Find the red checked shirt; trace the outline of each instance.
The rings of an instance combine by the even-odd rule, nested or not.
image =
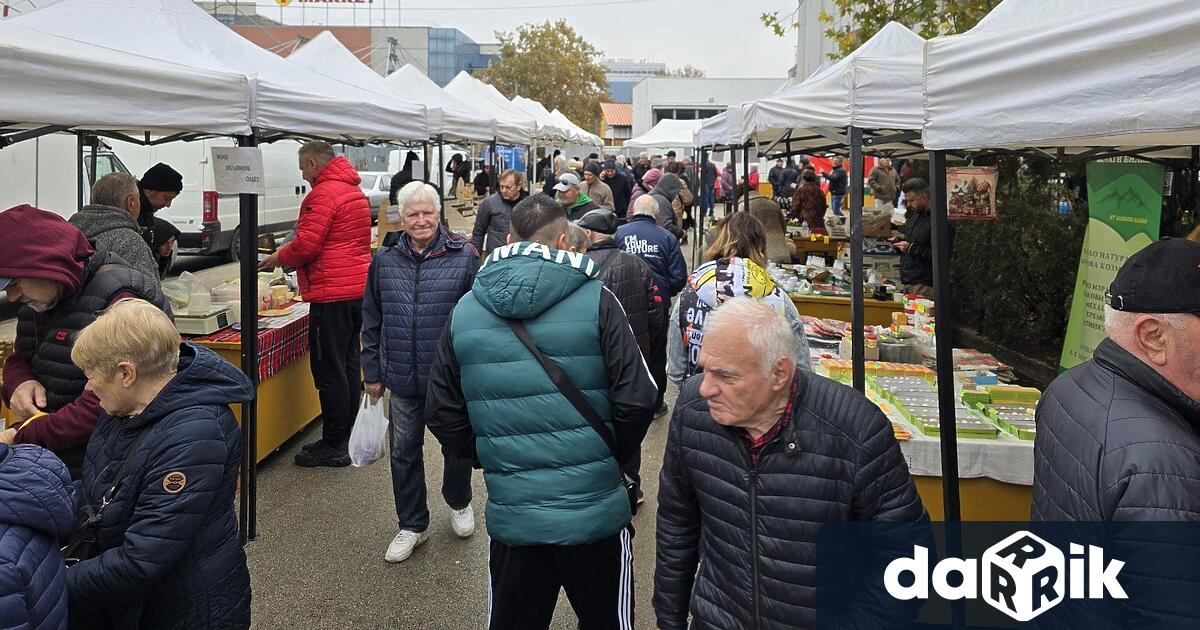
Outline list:
[[[756,465],[764,447],[778,436],[781,431],[786,427],[793,409],[796,394],[798,387],[798,379],[794,378],[792,383],[787,405],[781,416],[769,430],[757,439],[752,437],[749,432],[743,429],[743,437],[747,444],[752,467]]]

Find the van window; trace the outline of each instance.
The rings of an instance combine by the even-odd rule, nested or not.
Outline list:
[[[112,160],[112,156],[100,154],[96,156],[96,162],[91,179],[95,181],[113,172],[124,172],[117,168]],[[91,155],[86,155],[86,162],[90,164],[91,160]]]
[[[377,181],[377,176],[371,175],[362,176],[361,188],[369,190],[375,189]]]

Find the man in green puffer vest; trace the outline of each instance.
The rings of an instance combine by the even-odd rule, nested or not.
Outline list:
[[[585,255],[564,251],[568,222],[559,203],[542,193],[521,201],[513,210],[508,244],[490,253],[471,288],[454,309],[430,372],[426,422],[447,455],[474,458],[482,466],[487,489],[486,522],[490,538],[490,628],[541,628],[550,624],[560,588],[565,588],[583,628],[633,628],[632,557],[629,496],[622,482],[618,464],[635,455],[654,412],[656,388],[619,301],[595,279],[598,266]],[[567,375],[616,436],[618,458],[614,458],[604,440],[559,391],[540,364],[508,327],[507,319],[522,320],[538,348]]]

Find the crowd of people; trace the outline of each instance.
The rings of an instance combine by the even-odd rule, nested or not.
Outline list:
[[[901,627],[917,613],[912,603],[890,601],[880,584],[863,577],[843,602],[819,606],[813,579],[821,523],[858,521],[926,525],[928,518],[886,415],[860,392],[813,374],[802,315],[766,270],[772,261],[790,259],[780,201],[753,191],[746,212],[729,212],[711,229],[703,263],[689,274],[682,247],[692,217],[708,217],[731,169],[642,155],[635,162],[592,156],[573,165],[561,155],[549,156],[543,192],[531,192],[523,173],[507,169],[482,201],[469,239],[448,230],[436,186],[409,180],[393,192],[403,225],[373,255],[370,208],[353,167],[326,142],[311,141],[298,151],[298,166],[310,186],[292,239],[259,265],[293,268],[310,311],[310,362],[323,418],[320,438],[302,447],[293,462],[306,467],[346,467],[350,434],[363,395],[388,401],[390,461],[397,534],[382,547],[384,562],[402,563],[427,541],[430,521],[422,446],[427,428],[442,446],[442,489],[453,532],[464,539],[476,533],[472,477],[483,471],[489,558],[489,628],[547,628],[564,588],[582,628],[634,628],[633,519],[644,500],[642,477],[659,475],[653,602],[657,627],[813,628],[818,615],[846,627]],[[159,164],[138,181],[117,173],[96,181],[91,204],[70,220],[27,205],[0,212],[1,247],[0,289],[21,305],[15,352],[4,362],[2,394],[18,423],[0,435],[0,620],[18,628],[245,628],[250,624],[251,584],[233,510],[243,446],[230,406],[254,399],[252,381],[211,351],[180,338],[158,281],[165,234],[152,217],[181,190],[181,177]],[[1152,244],[1125,264],[1110,290],[1106,340],[1092,361],[1059,377],[1039,409],[1033,517],[1039,519],[1183,518],[1199,514],[1194,426],[1200,419],[1200,292],[1177,289],[1200,284],[1200,245],[1180,239]],[[906,291],[924,293],[932,283],[928,185],[914,177],[903,182],[883,160],[868,182],[883,205],[903,191],[911,215],[899,248]],[[817,221],[814,171],[781,162],[767,176],[795,216]],[[679,385],[660,471],[642,470],[642,444],[652,422],[667,415],[667,381]],[[827,179],[835,215],[849,186],[838,159]]]

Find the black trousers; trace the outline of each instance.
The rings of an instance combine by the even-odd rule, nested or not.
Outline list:
[[[489,630],[545,630],[550,626],[561,587],[565,592],[579,620],[579,630],[633,630],[634,597],[632,563],[632,526],[628,526],[618,534],[590,544],[569,546],[545,545],[512,547],[491,540],[489,563]]]
[[[655,413],[662,406],[667,386],[667,377],[666,373],[669,326],[669,312],[671,308],[669,300],[665,307],[666,313],[657,330],[651,337],[651,355],[647,358],[647,366],[658,387],[658,392],[655,404]]]
[[[318,393],[323,421],[322,440],[329,446],[345,452],[357,411],[362,391],[360,334],[362,325],[362,299],[339,302],[311,304],[309,336],[310,354],[310,367]]]

